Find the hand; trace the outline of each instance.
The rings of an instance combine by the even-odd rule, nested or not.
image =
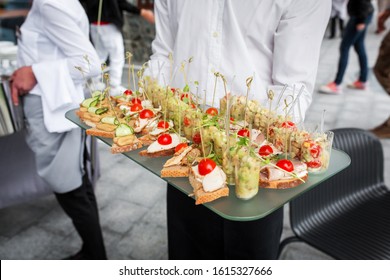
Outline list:
[[[155,22],[154,14],[152,10],[142,9],[141,8],[141,13],[139,14],[149,22],[149,23],[154,24]]]
[[[356,27],[357,31],[361,31],[365,29],[366,25],[363,23],[359,23],[361,24],[357,24]]]
[[[31,89],[37,84],[37,81],[33,72],[31,66],[25,66],[16,70],[12,75],[10,80],[11,84],[11,92],[12,100],[15,106],[19,106],[19,101],[18,97],[21,96],[28,94]]]

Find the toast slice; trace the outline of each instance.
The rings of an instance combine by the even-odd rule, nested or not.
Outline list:
[[[164,167],[161,171],[161,178],[170,177],[188,177],[189,175],[189,169],[191,169],[187,166],[183,166],[178,165],[174,166]]]
[[[140,143],[138,140],[138,142],[131,144],[123,146],[120,146],[114,143],[112,145],[111,149],[111,153],[115,154],[119,153],[123,153],[138,149],[142,147],[141,141]]]
[[[114,138],[115,136],[115,130],[111,131],[107,131],[101,130],[95,127],[93,127],[91,128],[86,130],[86,134],[88,135],[101,137],[108,138]]]
[[[189,181],[193,189],[195,197],[195,204],[197,205],[213,201],[221,197],[225,197],[229,195],[229,189],[226,184],[221,188],[211,192],[206,192],[203,188],[203,186],[201,182],[197,180],[195,175],[191,168],[190,167],[189,176]]]
[[[132,134],[133,135],[129,135],[121,137],[115,137],[113,140],[113,145],[112,143],[111,151],[113,154],[120,153],[128,152],[142,147],[142,143],[138,140],[136,136]]]

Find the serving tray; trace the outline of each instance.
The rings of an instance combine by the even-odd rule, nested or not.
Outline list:
[[[294,188],[288,189],[260,189],[257,195],[253,198],[247,201],[240,200],[235,195],[234,186],[229,186],[230,190],[230,195],[205,204],[203,205],[227,220],[240,221],[247,221],[256,220],[264,217],[281,207],[285,204],[307,191],[315,187],[320,183],[330,178],[350,165],[351,161],[350,157],[345,152],[332,148],[330,163],[328,170],[324,173],[318,175],[310,174],[306,183],[300,185]],[[160,172],[163,165],[169,157],[152,158],[139,156],[139,152],[147,147],[143,148],[123,154],[127,157],[151,172],[160,177]],[[192,188],[187,177],[182,178],[161,178],[186,194],[192,194]],[[90,128],[80,120],[76,113],[77,109],[67,111],[65,117],[83,129]],[[111,147],[112,139],[96,137]]]

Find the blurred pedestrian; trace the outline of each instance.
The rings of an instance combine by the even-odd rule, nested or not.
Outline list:
[[[336,37],[336,29],[337,21],[339,26],[340,36],[342,36],[344,28],[344,21],[347,15],[346,6],[346,0],[332,0],[332,6],[330,22],[330,34],[329,39],[332,39]]]
[[[140,9],[124,0],[111,0],[107,1],[99,0],[80,0],[85,8],[90,22],[91,30],[91,38],[101,61],[101,63],[105,63],[109,58],[109,68],[111,92],[113,95],[122,94],[126,89],[121,84],[124,62],[124,44],[122,32],[122,28],[124,23],[124,17],[123,12],[125,11],[135,15],[139,15],[151,23],[154,23],[154,13],[150,10],[144,9]],[[99,13],[99,6],[101,3],[101,13]]]
[[[387,7],[390,6],[390,0],[377,0],[378,4],[378,15],[376,21],[377,19],[377,27],[375,33],[378,34],[382,33],[385,29],[385,27],[383,19],[383,13],[386,12]]]
[[[383,39],[380,48],[377,60],[373,69],[374,72],[377,79],[387,93],[390,95],[390,30]],[[390,138],[390,116],[384,123],[377,127],[372,130],[372,132],[381,138]],[[390,17],[390,4],[387,9],[381,13],[378,17],[378,29],[382,31],[386,29],[385,24],[386,20]]]
[[[18,34],[18,62],[20,67],[11,75],[11,91],[14,104],[19,106],[19,96],[23,97],[23,107],[26,120],[27,131],[26,142],[34,153],[38,173],[51,187],[60,205],[64,211],[71,219],[82,241],[82,249],[68,259],[107,259],[99,219],[98,208],[92,185],[86,169],[88,158],[88,153],[86,149],[85,134],[80,129],[65,118],[65,114],[68,110],[76,108],[84,98],[83,87],[84,77],[92,77],[100,74],[100,64],[98,56],[89,39],[89,23],[84,10],[78,0],[34,0],[30,11]],[[77,70],[75,66],[83,67],[84,75]]]
[[[341,84],[347,67],[350,47],[353,46],[358,55],[360,68],[360,74],[358,79],[353,83],[348,85],[349,88],[362,90],[366,90],[366,85],[368,73],[368,65],[366,51],[364,42],[367,28],[372,19],[374,8],[370,0],[349,0],[347,6],[347,10],[350,17],[344,31],[340,47],[340,55],[338,64],[338,68],[335,80],[325,85],[320,87],[319,92],[330,94],[342,94]]]

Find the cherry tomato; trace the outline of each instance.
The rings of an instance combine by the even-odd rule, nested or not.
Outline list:
[[[192,139],[195,144],[200,144],[202,140],[201,137],[200,133],[199,132],[193,135],[193,139]]]
[[[196,109],[196,105],[193,103],[191,103],[190,106],[191,108]]]
[[[276,167],[277,166],[282,169],[288,172],[292,172],[294,169],[294,167],[291,161],[286,159],[282,159],[280,160],[276,163]]]
[[[238,135],[242,137],[249,137],[250,135],[250,133],[248,129],[241,129],[237,132],[237,136]]]
[[[233,123],[235,121],[233,117],[230,117],[230,123]]]
[[[186,117],[184,117],[183,123],[184,121],[184,126],[190,126],[191,125],[191,121]]]
[[[311,142],[310,149],[310,153],[313,158],[318,158],[318,156],[319,156],[321,152],[321,148],[318,144],[312,143]]]
[[[176,88],[171,88],[171,90],[174,94],[176,90]]]
[[[131,95],[134,93],[130,90],[128,89],[126,90],[125,90],[123,94],[126,95]]]
[[[273,153],[273,150],[271,146],[269,145],[264,145],[260,147],[259,151],[259,155],[262,156],[267,156]]]
[[[175,153],[176,153],[185,148],[188,147],[188,144],[184,142],[179,144],[175,147]]]
[[[172,139],[171,135],[167,134],[161,134],[158,138],[157,140],[160,145],[168,145],[172,143]]]
[[[169,123],[166,121],[160,121],[157,126],[158,128],[165,129],[169,128]]]
[[[286,128],[294,128],[296,126],[294,122],[290,121],[286,121],[282,123],[281,126],[281,127]]]
[[[141,104],[136,104],[138,103],[134,104],[130,107],[130,111],[134,112],[141,111],[143,108]]]
[[[311,161],[306,163],[306,164],[308,168],[314,168],[314,169],[318,168],[322,166],[322,163],[318,160],[315,160]]]
[[[133,98],[132,101],[133,104],[142,104],[142,100],[138,98]]]
[[[200,160],[198,166],[198,170],[200,175],[204,176],[208,174],[213,171],[216,166],[216,163],[212,160],[207,158],[203,158],[205,159]]]
[[[152,110],[148,109],[145,109],[141,111],[139,115],[140,118],[143,119],[148,119],[154,117],[154,114]]]
[[[218,114],[218,110],[216,108],[212,107],[211,107],[206,110],[206,114],[213,116],[219,115]]]
[[[180,95],[180,99],[184,102],[188,104],[190,99],[190,95],[187,93],[183,93]]]

